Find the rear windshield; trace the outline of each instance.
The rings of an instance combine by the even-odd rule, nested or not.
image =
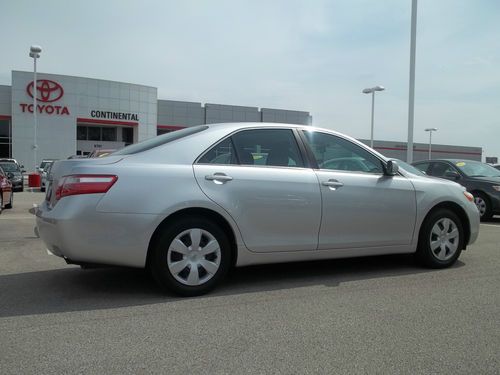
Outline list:
[[[128,146],[116,152],[112,153],[112,155],[127,155],[134,154],[148,150],[171,142],[185,137],[202,131],[208,129],[208,126],[198,126],[194,127],[191,127],[180,130],[175,131],[152,138],[139,143]]]

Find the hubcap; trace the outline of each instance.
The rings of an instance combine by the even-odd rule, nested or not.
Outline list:
[[[459,233],[458,228],[454,221],[448,218],[442,218],[435,223],[432,229],[430,237],[430,247],[433,254],[437,259],[444,261],[450,259],[457,251],[459,243]]]
[[[480,197],[474,197],[474,202],[476,205],[479,211],[481,217],[483,216],[486,211],[487,205],[486,207],[486,202]]]
[[[182,284],[192,286],[202,285],[212,278],[219,269],[221,257],[221,252],[219,244],[213,235],[207,231],[197,228],[193,228],[185,231],[176,236],[170,245],[167,252],[167,262],[168,268],[174,278]]]

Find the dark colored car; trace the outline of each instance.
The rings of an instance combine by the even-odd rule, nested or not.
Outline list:
[[[12,208],[13,202],[13,193],[12,184],[7,176],[6,172],[0,166],[0,214],[5,207],[7,209]]]
[[[22,166],[19,165],[15,159],[0,159],[0,166],[3,170],[10,181],[11,181],[14,191],[24,191],[23,184],[23,173]]]
[[[487,164],[476,161],[455,159],[439,159],[415,162],[413,165],[430,176],[442,178],[457,182],[465,187],[468,191],[474,195],[474,200],[480,213],[481,219],[488,219],[495,215],[500,214],[500,171]]]
[[[492,166],[498,170],[500,170],[500,164],[496,164]]]

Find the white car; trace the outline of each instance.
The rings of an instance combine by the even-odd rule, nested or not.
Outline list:
[[[38,232],[50,251],[70,263],[83,265],[95,263],[149,268],[160,285],[183,296],[206,293],[222,280],[229,268],[257,264],[402,253],[415,253],[418,260],[429,267],[439,268],[451,266],[467,246],[477,239],[479,228],[479,214],[472,196],[456,183],[399,170],[397,162],[390,160],[354,139],[329,130],[297,125],[252,123],[229,123],[193,127],[166,134],[128,147],[103,158],[60,160],[53,165],[45,202],[36,211]],[[365,171],[329,168],[324,161],[350,156],[370,167]]]

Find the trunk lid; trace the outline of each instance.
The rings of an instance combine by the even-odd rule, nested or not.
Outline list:
[[[46,198],[45,198],[50,209],[56,202],[55,191],[63,177],[74,173],[75,169],[82,167],[87,167],[107,165],[114,164],[119,162],[127,157],[127,155],[119,155],[115,156],[111,155],[106,157],[98,158],[74,159],[60,160],[55,162],[51,168],[50,173],[47,177]]]

